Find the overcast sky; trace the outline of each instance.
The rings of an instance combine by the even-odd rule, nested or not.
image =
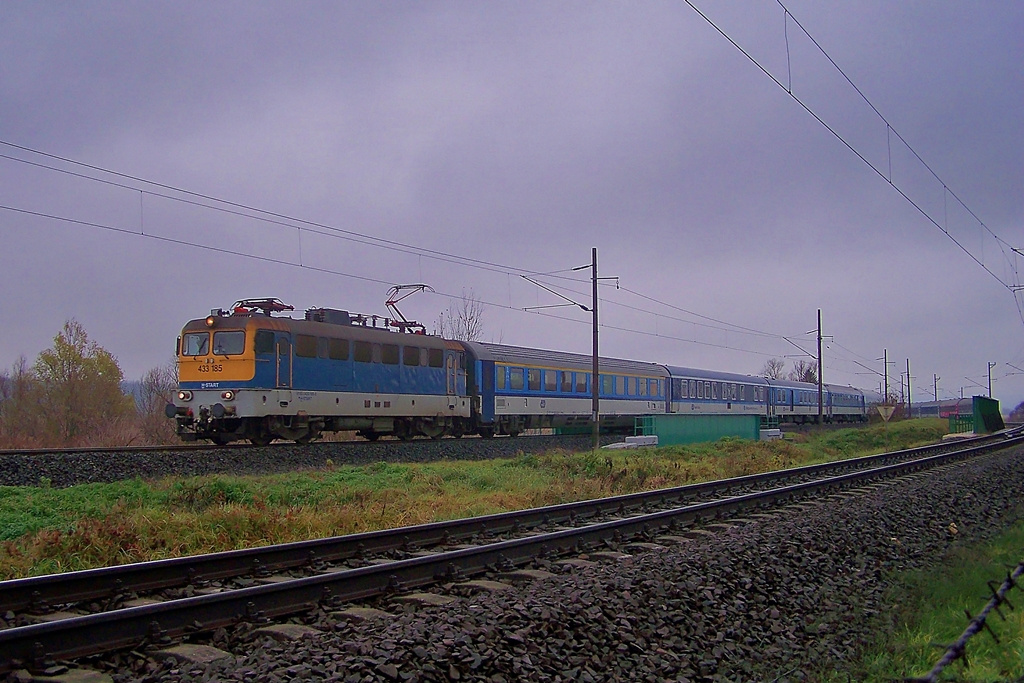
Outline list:
[[[787,0],[790,17],[776,0],[695,0],[694,5],[755,60],[760,68],[686,2],[175,2],[0,2],[0,313],[0,369],[45,350],[69,317],[117,357],[128,379],[169,361],[182,324],[241,298],[276,296],[300,310],[319,305],[381,315],[390,285],[425,282],[436,291],[403,300],[401,312],[430,326],[465,291],[484,301],[484,340],[590,353],[590,316],[579,308],[522,309],[564,303],[520,274],[562,272],[534,279],[581,303],[590,303],[589,269],[573,272],[599,250],[599,275],[619,277],[601,286],[602,355],[754,374],[772,357],[811,360],[818,308],[822,311],[826,381],[878,390],[886,350],[891,385],[897,392],[909,358],[914,400],[931,399],[936,374],[939,398],[986,393],[990,361],[993,393],[1009,409],[1024,397],[1024,332],[1017,247],[1024,249],[1024,2],[887,1],[845,3]]]

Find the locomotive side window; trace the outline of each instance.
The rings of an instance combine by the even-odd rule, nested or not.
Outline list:
[[[403,364],[407,366],[418,366],[420,363],[420,350],[418,347],[406,346],[403,349]]]
[[[510,388],[513,390],[522,390],[524,387],[524,373],[522,368],[510,368]]]
[[[540,391],[540,370],[534,369],[528,369],[527,374],[528,389],[532,391]]]
[[[381,359],[384,364],[393,365],[399,365],[399,349],[398,345],[388,344],[383,344],[381,347]]]
[[[325,359],[329,357],[329,339],[325,337],[317,337],[317,357],[320,358]]]
[[[299,357],[315,358],[317,349],[317,341],[315,336],[299,334],[295,336],[295,355]]]
[[[429,349],[428,354],[428,363],[429,367],[438,368],[444,367],[443,356],[443,349]]]
[[[372,361],[372,346],[369,342],[361,341],[354,341],[353,356],[355,361],[358,362],[368,363]]]
[[[204,356],[208,354],[209,336],[208,332],[190,333],[184,336],[183,347],[183,355],[188,356]]]
[[[272,353],[274,350],[274,333],[269,330],[257,330],[254,341],[254,350],[256,354],[267,353]]]
[[[329,358],[335,360],[347,360],[349,355],[349,341],[345,339],[330,338],[329,343]]]

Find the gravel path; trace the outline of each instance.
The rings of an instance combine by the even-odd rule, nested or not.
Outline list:
[[[216,637],[213,643],[235,652],[236,659],[203,667],[149,662],[134,673],[120,672],[117,681],[491,681],[815,681],[823,671],[844,671],[871,634],[871,618],[883,612],[884,578],[889,572],[926,567],[952,547],[989,538],[1024,516],[1019,498],[1024,471],[1024,448],[984,461],[875,488],[867,493],[787,510],[659,551],[647,551],[616,562],[582,568],[501,592],[460,597],[452,605],[408,610],[383,600],[377,606],[396,616],[353,624],[321,613],[311,623],[324,633],[284,643],[250,634],[248,625]]]

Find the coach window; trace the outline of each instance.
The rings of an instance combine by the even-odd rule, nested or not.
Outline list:
[[[524,370],[521,368],[510,368],[509,372],[510,374],[510,388],[513,390],[522,390],[524,387]]]
[[[504,390],[506,387],[506,376],[507,368],[503,366],[499,366],[495,365],[496,377],[496,389],[500,390]]]
[[[369,342],[361,341],[355,341],[353,352],[354,360],[358,362],[368,363],[372,361],[372,346]]]
[[[561,374],[561,382],[560,391],[564,393],[571,393],[573,389],[572,373],[564,371]]]
[[[528,369],[527,374],[527,379],[528,389],[531,391],[539,391],[541,385],[540,370],[534,369]]]
[[[712,382],[704,382],[704,395],[706,399],[712,399]]]
[[[614,391],[614,378],[609,375],[600,375],[600,393],[603,395],[612,395]]]
[[[429,349],[428,354],[428,363],[429,367],[438,368],[444,367],[443,354],[443,349]]]
[[[419,366],[420,362],[420,350],[418,347],[406,346],[403,349],[403,364],[407,366]]]
[[[383,344],[381,347],[381,359],[383,364],[392,365],[398,365],[400,356],[398,345],[390,344]]]
[[[699,399],[704,399],[704,383],[699,381],[696,384],[697,391],[695,396]],[[691,381],[691,389],[693,385]]]
[[[587,393],[587,385],[589,378],[589,373],[575,373],[575,385],[576,393]]]
[[[349,341],[344,339],[331,338],[329,341],[329,358],[335,360],[347,360],[349,355]]]
[[[545,391],[553,392],[558,390],[558,371],[552,370],[544,370],[544,387]]]
[[[254,341],[254,352],[258,354],[263,353],[272,353],[274,350],[274,333],[269,330],[257,330]]]
[[[745,401],[745,385],[739,385],[739,398],[740,402]]]
[[[295,355],[299,357],[305,357],[312,358],[316,357],[317,343],[315,336],[299,334],[295,338]]]
[[[320,358],[325,359],[329,357],[329,339],[325,337],[317,337],[317,357]]]

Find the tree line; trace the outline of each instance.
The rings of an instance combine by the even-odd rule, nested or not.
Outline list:
[[[0,448],[28,448],[146,445],[177,442],[173,422],[165,417],[164,408],[176,389],[176,369],[173,363],[149,370],[140,382],[134,395],[125,392],[123,373],[115,357],[91,339],[78,321],[71,318],[54,338],[53,346],[41,352],[32,364],[22,355],[10,370],[0,372]]]

